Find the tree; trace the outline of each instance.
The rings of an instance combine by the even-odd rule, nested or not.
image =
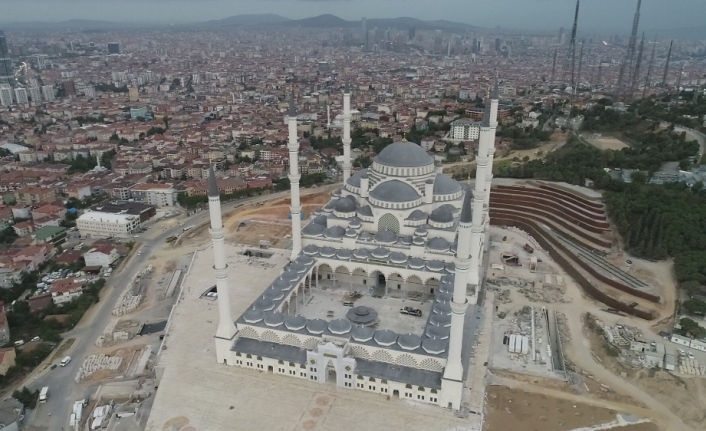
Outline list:
[[[21,390],[17,390],[13,392],[12,396],[18,401],[23,404],[26,408],[33,409],[35,408],[39,395],[39,391],[37,390],[33,392],[28,389],[27,387],[23,387]]]

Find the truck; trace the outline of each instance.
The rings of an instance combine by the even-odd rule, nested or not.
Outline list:
[[[48,394],[49,387],[43,387],[40,392],[39,397],[39,401],[42,403],[46,403]]]
[[[523,247],[523,248],[526,252],[531,254],[532,253],[534,252],[534,249],[530,244],[526,243]]]
[[[185,232],[193,228],[195,226],[189,225],[191,226],[187,226],[183,228],[183,232]]]
[[[61,366],[64,367],[71,361],[71,357],[69,356],[67,356],[63,358],[60,363]]]

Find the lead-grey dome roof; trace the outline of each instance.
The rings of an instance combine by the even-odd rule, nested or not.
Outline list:
[[[322,319],[314,319],[312,320],[308,320],[306,324],[306,329],[309,333],[314,334],[320,334],[324,332],[328,325],[326,321]]]
[[[357,326],[353,328],[352,334],[352,338],[356,341],[361,342],[365,342],[371,340],[375,332],[372,328],[364,326]]]
[[[351,330],[352,326],[350,322],[346,320],[342,319],[335,319],[328,324],[328,328],[331,333],[338,335],[346,334]]]
[[[427,214],[419,209],[415,209],[415,210],[411,212],[407,218],[407,220],[417,221],[422,220],[426,220],[427,216]]]
[[[353,197],[346,196],[346,197],[339,199],[335,206],[335,211],[343,213],[350,213],[356,211],[356,203]]]
[[[268,313],[264,318],[264,322],[266,326],[273,327],[277,327],[283,324],[285,319],[284,315],[282,313],[278,312],[274,312]]]
[[[347,182],[351,186],[359,188],[361,184],[361,178],[363,178],[367,176],[367,169],[364,169],[357,172],[348,179]]]
[[[324,235],[327,238],[342,238],[345,234],[345,228],[344,228],[340,226],[334,226],[325,230]]]
[[[318,224],[315,222],[311,222],[301,230],[304,235],[310,235],[315,236],[320,235],[326,230],[326,226],[324,225]]]
[[[383,346],[389,346],[395,343],[398,337],[396,333],[390,330],[376,330],[375,332],[374,339],[377,344]]]
[[[420,336],[411,333],[407,333],[399,336],[397,342],[400,347],[405,350],[414,350],[420,347],[422,340]]]
[[[445,251],[449,250],[451,244],[445,239],[441,237],[435,237],[428,241],[426,245],[429,249],[440,251]]]
[[[455,208],[449,204],[445,204],[432,211],[430,216],[430,220],[439,223],[449,223],[453,221],[453,216]]]
[[[434,182],[433,193],[435,195],[444,195],[459,193],[462,189],[461,185],[456,181],[444,174],[438,173],[435,178]]]
[[[248,310],[243,314],[243,318],[245,322],[250,323],[256,323],[262,320],[264,316],[264,312],[263,311],[258,309],[253,308]]]
[[[358,209],[358,214],[362,216],[373,216],[371,208],[369,205],[366,205]]]
[[[427,353],[432,354],[440,354],[444,352],[447,344],[444,340],[437,338],[425,338],[422,343],[422,347]]]
[[[420,198],[419,193],[411,186],[404,182],[397,180],[390,180],[382,183],[376,187],[370,192],[370,196],[381,201],[388,202],[408,202],[416,200]]]
[[[304,317],[300,315],[294,316],[289,316],[285,318],[285,327],[290,330],[299,330],[303,329],[306,325],[307,321]]]
[[[397,142],[389,145],[382,150],[375,159],[375,162],[386,166],[397,167],[420,167],[434,164],[434,159],[420,146],[413,142]]]

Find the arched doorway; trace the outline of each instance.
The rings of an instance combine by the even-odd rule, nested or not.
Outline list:
[[[431,278],[426,281],[425,286],[426,288],[424,293],[428,295],[433,296],[436,291],[438,288],[440,283],[438,279],[434,278]]]
[[[368,275],[365,270],[361,268],[357,268],[352,272],[353,283],[357,285],[361,285],[366,286],[368,285],[368,281],[367,279]]]
[[[383,297],[386,293],[386,289],[387,281],[386,277],[382,272],[378,271],[374,271],[370,274],[371,282],[370,290],[372,296],[377,297]]]
[[[395,390],[397,389],[393,390],[393,397],[399,398],[399,390]]]
[[[317,287],[331,286],[333,282],[333,269],[329,265],[324,263],[320,265],[317,269]]]
[[[407,279],[406,283],[407,293],[411,297],[419,297],[424,294],[425,286],[421,279],[417,276],[412,276]]]
[[[396,297],[401,297],[405,289],[405,285],[404,278],[398,273],[394,273],[389,275],[387,279],[386,286],[386,292],[390,295]]]
[[[327,383],[331,383],[335,385],[337,384],[337,373],[332,361],[329,361],[326,367],[326,381]]]
[[[400,231],[400,224],[398,219],[394,215],[390,213],[385,213],[378,221],[378,231],[388,230],[398,234]]]
[[[340,266],[335,269],[333,284],[333,288],[340,287],[346,289],[352,288],[351,282],[352,278],[348,269],[344,266]]]

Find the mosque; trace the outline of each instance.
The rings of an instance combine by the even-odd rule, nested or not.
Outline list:
[[[371,167],[351,174],[350,146],[351,96],[348,85],[344,88],[343,139],[343,185],[325,206],[315,212],[301,228],[296,108],[291,97],[288,115],[292,227],[291,261],[237,320],[231,317],[219,194],[213,171],[209,175],[209,205],[220,322],[215,337],[217,362],[340,387],[418,401],[452,409],[460,409],[469,353],[475,331],[473,314],[483,275],[483,254],[487,247],[489,220],[488,206],[498,109],[498,85],[486,107],[480,133],[475,183],[472,190],[443,174],[432,158],[417,144],[405,141],[392,143],[378,154]],[[325,317],[317,315],[313,304],[324,295],[332,301]]]

